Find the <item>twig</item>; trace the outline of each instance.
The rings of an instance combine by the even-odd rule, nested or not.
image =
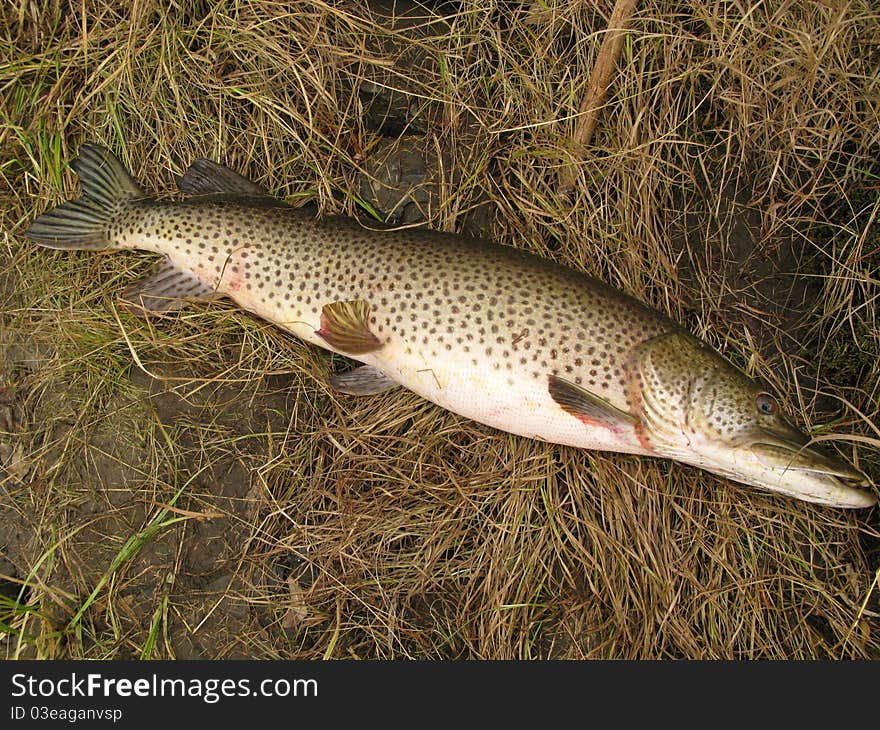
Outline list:
[[[586,95],[581,105],[576,127],[572,137],[574,150],[584,149],[589,144],[598,122],[599,111],[604,103],[608,87],[611,81],[622,48],[627,26],[635,8],[637,0],[617,0],[612,13],[604,40],[591,75]],[[576,166],[572,162],[561,171],[561,184],[568,189],[574,187],[576,176]]]

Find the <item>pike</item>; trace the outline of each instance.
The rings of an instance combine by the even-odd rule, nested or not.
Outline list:
[[[124,294],[139,316],[177,311],[188,301],[224,298],[310,343],[362,362],[357,368],[330,377],[331,386],[345,394],[370,396],[400,385],[457,414],[514,434],[576,447],[674,459],[745,484],[819,504],[843,508],[863,508],[877,503],[867,476],[849,462],[820,450],[786,419],[775,397],[669,318],[605,284],[576,271],[513,248],[425,229],[371,230],[348,218],[319,220],[272,197],[262,188],[224,166],[199,158],[180,179],[181,202],[160,201],[146,194],[117,158],[103,147],[87,144],[72,165],[81,179],[82,195],[39,216],[23,235],[43,246],[58,249],[140,249],[164,255],[153,271]]]

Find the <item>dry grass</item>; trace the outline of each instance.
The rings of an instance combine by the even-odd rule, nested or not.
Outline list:
[[[667,312],[784,394],[800,421],[858,435],[841,446],[880,478],[880,226],[880,80],[880,14],[871,2],[788,0],[767,5],[709,0],[640,2],[592,147],[574,150],[569,138],[611,7],[552,1],[517,9],[485,0],[426,11],[415,28],[391,30],[356,2],[134,3],[132,12],[105,4],[12,1],[0,10],[0,198],[2,205],[0,383],[9,402],[0,503],[3,655],[52,657],[529,658],[545,657],[872,658],[880,656],[878,510],[852,514],[760,494],[677,464],[553,447],[501,434],[440,410],[404,392],[361,400],[334,395],[324,383],[334,360],[227,306],[199,307],[152,325],[136,321],[116,307],[121,289],[147,265],[147,255],[99,256],[37,249],[18,235],[33,215],[76,190],[66,165],[82,141],[101,141],[116,150],[148,187],[167,191],[192,158],[208,155],[234,166],[289,200],[314,197],[324,213],[357,211],[358,173],[380,141],[358,90],[391,87],[428,128],[431,145],[448,153],[430,210],[432,226],[454,231],[473,204],[488,198],[494,237],[587,270]],[[558,194],[558,172],[578,161],[576,193]]]

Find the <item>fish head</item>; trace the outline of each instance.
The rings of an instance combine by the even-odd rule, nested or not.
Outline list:
[[[810,502],[841,508],[865,508],[877,503],[868,476],[844,459],[824,451],[788,420],[777,398],[759,383],[731,365],[705,345],[690,341],[677,343],[678,350],[674,356],[655,357],[653,370],[650,357],[643,360],[642,398],[645,405],[648,436],[662,451],[674,451],[673,457],[736,481]],[[657,387],[667,380],[667,388],[658,398]],[[659,372],[657,365],[666,359],[666,372]],[[680,360],[677,367],[669,368],[669,359]]]

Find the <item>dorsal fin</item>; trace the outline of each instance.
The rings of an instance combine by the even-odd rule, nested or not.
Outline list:
[[[183,193],[190,195],[210,195],[223,194],[240,196],[268,198],[272,200],[276,200],[268,191],[245,177],[225,166],[204,158],[199,158],[192,163],[179,181],[178,186]]]

